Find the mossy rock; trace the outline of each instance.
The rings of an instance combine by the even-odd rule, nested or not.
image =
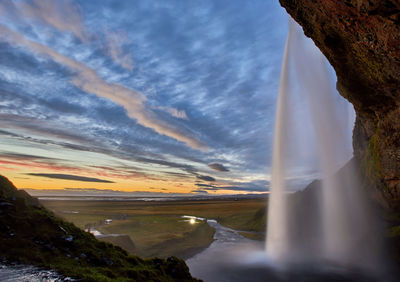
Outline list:
[[[85,281],[199,281],[191,277],[189,270],[184,261],[173,256],[167,259],[143,259],[130,255],[121,248],[105,242],[98,241],[93,235],[82,230],[71,223],[65,222],[43,207],[36,198],[31,197],[24,191],[16,189],[7,178],[0,176],[0,259],[12,262],[34,265],[58,271],[60,274]]]

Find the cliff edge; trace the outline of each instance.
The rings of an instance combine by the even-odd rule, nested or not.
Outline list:
[[[280,0],[281,4],[287,11],[303,28],[305,34],[312,39],[327,58],[335,70],[338,78],[337,88],[340,93],[353,104],[357,115],[355,127],[353,134],[353,144],[355,157],[361,164],[360,168],[366,182],[374,193],[374,198],[383,206],[391,211],[400,212],[400,2],[396,0],[347,0],[343,1],[329,0]]]

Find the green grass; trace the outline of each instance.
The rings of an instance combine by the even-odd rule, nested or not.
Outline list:
[[[188,269],[183,260],[173,257],[166,259],[143,259],[129,254],[118,246],[96,240],[93,235],[83,231],[71,223],[65,221],[56,216],[50,211],[41,206],[38,201],[22,191],[17,190],[6,178],[0,176],[0,235],[0,259],[10,262],[15,262],[34,265],[55,270],[64,275],[84,281],[196,281],[191,276]]]
[[[191,233],[195,230],[195,226],[183,221],[179,216],[173,216],[169,215],[163,216],[162,215],[154,216],[148,215],[150,216],[133,216],[125,220],[116,220],[109,225],[105,225],[99,228],[99,231],[106,234],[115,233],[120,233],[128,235],[135,239],[135,243],[146,246],[158,243],[165,240],[180,238],[187,232]]]
[[[247,211],[240,214],[236,214],[220,218],[220,223],[225,226],[229,227],[236,230],[249,231],[261,232],[265,232],[266,228],[266,212],[265,214],[266,208],[264,203],[260,208],[256,209],[252,208]]]
[[[182,219],[181,215],[189,215],[211,219],[215,219],[225,226],[238,230],[265,232],[265,199],[247,199],[238,201],[228,200],[175,201],[159,202],[121,201],[41,201],[45,206],[53,211],[58,215],[82,228],[89,225],[95,226],[105,219],[109,218],[114,220],[111,224],[97,227],[99,231],[105,234],[125,234],[129,236],[135,245],[135,254],[145,257],[157,256],[164,257],[172,255],[187,258],[210,245],[213,240],[214,229],[204,222],[199,222],[193,225]],[[252,238],[263,239],[263,236],[245,235]],[[80,213],[67,213],[72,211]]]
[[[183,236],[175,238],[164,240],[160,243],[151,246],[147,249],[144,249],[137,253],[142,253],[147,255],[144,256],[152,256],[167,257],[173,255],[181,258],[186,259],[190,257],[198,252],[202,250],[212,242],[215,231],[214,229],[210,227],[207,223],[203,222],[196,225],[195,229],[193,231],[184,233]]]

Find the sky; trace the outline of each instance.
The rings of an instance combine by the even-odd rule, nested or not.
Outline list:
[[[8,177],[18,188],[49,189],[99,189],[172,193],[217,194],[267,192],[269,188],[273,128],[280,73],[288,25],[287,12],[274,0],[206,0],[198,1],[176,0],[94,1],[6,0],[0,2],[0,173]]]

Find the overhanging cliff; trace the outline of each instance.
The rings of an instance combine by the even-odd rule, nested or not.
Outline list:
[[[280,0],[281,4],[287,11],[303,28],[305,35],[310,37],[324,54],[335,69],[338,78],[337,88],[341,94],[353,104],[357,115],[353,138],[354,154],[361,164],[361,169],[368,185],[372,187],[379,202],[393,210],[400,210],[400,1],[362,0],[339,1],[335,0]]]

